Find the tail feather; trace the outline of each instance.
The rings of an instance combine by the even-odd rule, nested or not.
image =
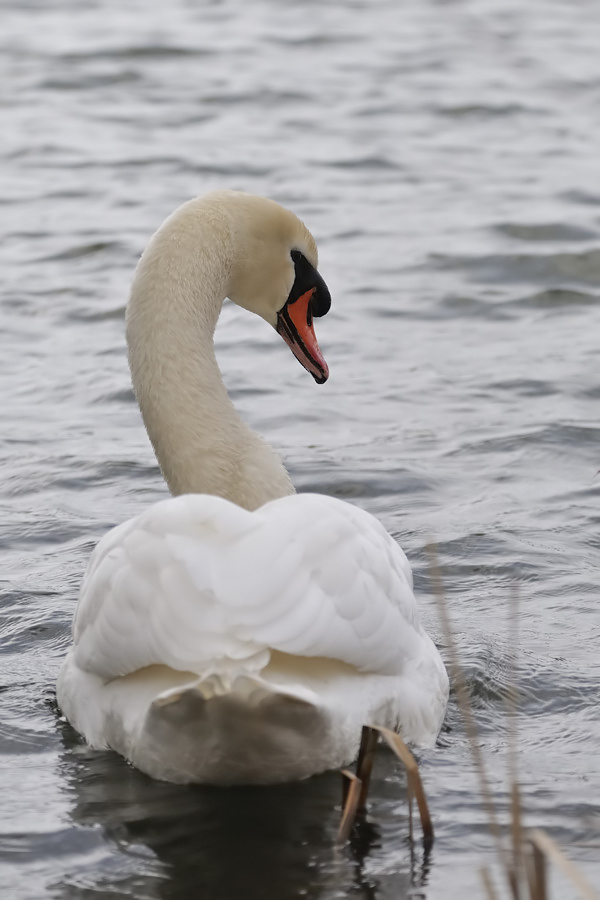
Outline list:
[[[207,781],[225,784],[244,783],[271,783],[305,777],[315,770],[315,747],[327,748],[328,716],[318,704],[316,695],[302,687],[297,689],[276,687],[258,677],[242,676],[229,683],[218,674],[193,683],[163,691],[151,704],[133,750],[133,763],[155,777],[173,781]]]

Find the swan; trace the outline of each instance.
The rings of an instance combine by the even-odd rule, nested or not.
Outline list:
[[[96,546],[84,577],[73,623],[73,641],[58,675],[57,700],[64,716],[93,748],[112,748],[145,773],[160,780],[219,784],[272,783],[295,780],[350,763],[356,757],[363,723],[387,726],[417,745],[432,745],[442,724],[448,697],[448,679],[440,654],[421,624],[407,557],[378,520],[357,507],[325,495],[297,494],[277,453],[242,422],[227,395],[214,354],[213,334],[225,297],[272,324],[317,383],[325,382],[329,373],[314,332],[313,317],[328,313],[331,296],[317,268],[317,247],[309,231],[292,212],[267,199],[232,191],[219,191],[189,201],[173,213],[152,238],[137,267],[126,314],[128,356],[135,394],[162,472],[172,495],[110,531]]]

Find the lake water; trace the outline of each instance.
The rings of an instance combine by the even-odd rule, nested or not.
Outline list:
[[[514,653],[508,624],[511,595],[519,595],[520,769],[528,824],[544,826],[593,883],[600,886],[600,614],[599,610],[600,434],[600,126],[599,9],[595,0],[439,0],[296,0],[187,0],[5,0],[0,13],[1,405],[0,567],[2,602],[0,754],[2,896],[14,900],[120,898],[285,900],[295,897],[447,900],[483,897],[477,868],[494,857],[463,728],[454,698],[437,748],[418,754],[438,838],[429,857],[407,840],[406,783],[393,757],[380,752],[367,823],[340,854],[332,846],[339,818],[340,778],[337,773],[274,789],[219,790],[152,783],[110,752],[91,752],[59,718],[54,705],[54,681],[67,645],[79,584],[93,545],[107,529],[167,495],[130,389],[122,320],[135,262],[152,232],[178,203],[213,188],[232,187],[270,196],[300,213],[320,243],[321,270],[333,294],[332,312],[316,326],[332,377],[318,388],[265,323],[228,304],[219,327],[216,346],[226,382],[244,419],[279,448],[299,489],[332,493],[377,514],[409,553],[425,621],[444,649],[428,567],[427,544],[436,541],[445,589],[499,810],[507,814],[505,697]],[[553,896],[568,900],[575,892],[553,875]]]

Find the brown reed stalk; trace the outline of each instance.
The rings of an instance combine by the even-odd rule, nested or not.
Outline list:
[[[360,802],[362,783],[358,777],[348,770],[342,770],[342,774],[345,779],[344,783],[343,812],[336,839],[336,844],[343,844],[348,839],[355,821]]]
[[[489,869],[486,867],[482,867],[480,870],[480,874],[485,888],[487,896],[487,900],[498,900],[497,895],[490,876]]]
[[[508,780],[511,791],[511,829],[512,863],[510,875],[515,900],[520,900],[522,879],[525,871],[522,813],[518,775],[518,722],[517,655],[519,643],[518,625],[519,621],[519,595],[515,588],[511,593],[510,597],[508,626],[510,663],[507,695],[506,700],[507,720],[508,766]]]
[[[530,842],[530,855],[528,859],[527,872],[528,883],[530,895],[530,900],[547,900],[546,859],[543,852],[534,844]]]
[[[403,764],[407,774],[407,784],[409,804],[409,832],[411,839],[413,835],[412,824],[412,798],[416,799],[423,831],[424,843],[427,848],[433,844],[434,832],[426,797],[416,760],[400,736],[394,732],[382,726],[363,726],[356,775],[346,770],[341,773],[345,778],[345,793],[343,801],[343,813],[336,841],[337,844],[343,843],[348,837],[358,813],[365,809],[367,796],[376,749],[379,737],[383,738]]]
[[[449,667],[466,733],[479,782],[480,792],[488,819],[489,828],[495,843],[497,854],[507,878],[510,892],[514,896],[514,880],[511,876],[510,860],[503,839],[489,782],[487,777],[466,681],[460,663],[442,584],[440,571],[435,548],[431,543],[427,548],[429,555],[429,563],[432,582],[449,658]]]
[[[528,838],[535,851],[539,852],[546,858],[551,860],[569,879],[576,887],[584,900],[599,900],[598,894],[579,870],[567,857],[555,841],[543,829],[533,829],[528,833]]]
[[[506,702],[507,710],[508,774],[511,791],[511,854],[505,846],[484,764],[468,690],[460,662],[443,590],[435,548],[429,544],[430,570],[436,600],[449,655],[449,668],[478,778],[480,791],[499,860],[513,900],[521,900],[524,881],[527,886],[530,900],[548,900],[546,870],[547,859],[558,866],[577,888],[585,900],[600,900],[594,889],[548,834],[539,828],[524,832],[518,773],[518,760],[516,660],[515,655],[518,644],[518,593],[512,592],[509,616],[509,646],[513,649]],[[406,769],[409,807],[409,832],[412,840],[412,799],[416,798],[422,824],[425,847],[431,847],[434,837],[433,827],[416,760],[399,735],[383,726],[363,726],[356,775],[347,770],[342,771],[344,778],[343,813],[336,841],[338,845],[348,839],[358,813],[365,809],[378,738],[382,736],[402,762]],[[499,900],[489,870],[485,865],[480,872],[488,900]]]
[[[512,860],[505,848],[485,770],[470,700],[449,619],[435,548],[429,545],[431,574],[440,617],[449,652],[450,670],[480,784],[480,790],[501,865],[513,900],[520,900],[524,877],[528,887],[530,900],[548,900],[546,870],[547,859],[558,866],[577,888],[584,900],[600,900],[599,896],[581,873],[546,832],[540,829],[523,830],[518,767],[516,662],[513,655],[507,699],[508,731],[508,770],[511,789],[511,838]],[[509,643],[515,652],[518,645],[518,595],[513,591],[509,617]],[[498,900],[488,868],[482,867],[481,874],[488,900]]]

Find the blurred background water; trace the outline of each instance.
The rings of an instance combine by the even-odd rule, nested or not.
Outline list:
[[[170,0],[4,0],[0,9],[0,168],[1,648],[0,785],[2,800],[0,880],[10,900],[121,898],[285,900],[289,898],[458,898],[482,896],[477,869],[493,857],[465,737],[454,699],[436,749],[419,754],[438,838],[430,856],[408,842],[405,778],[392,758],[382,751],[371,796],[370,821],[340,855],[332,850],[340,803],[339,774],[275,789],[223,790],[155,784],[111,753],[89,751],[59,718],[53,702],[55,674],[66,648],[80,580],[94,543],[107,529],[167,495],[129,386],[122,319],[135,263],[151,233],[180,202],[213,188],[230,187],[268,195],[298,212],[316,236],[334,307],[317,329],[332,377],[319,389],[265,324],[228,304],[219,327],[216,347],[226,381],[241,415],[280,450],[299,489],[332,493],[373,511],[402,543],[412,562],[425,621],[442,645],[425,548],[434,539],[496,798],[507,814],[505,701],[513,650],[507,627],[511,592],[519,595],[520,763],[528,823],[545,826],[593,883],[600,884],[599,542],[600,124],[599,8],[595,0],[343,0]],[[554,896],[571,897],[571,888],[553,875]]]

